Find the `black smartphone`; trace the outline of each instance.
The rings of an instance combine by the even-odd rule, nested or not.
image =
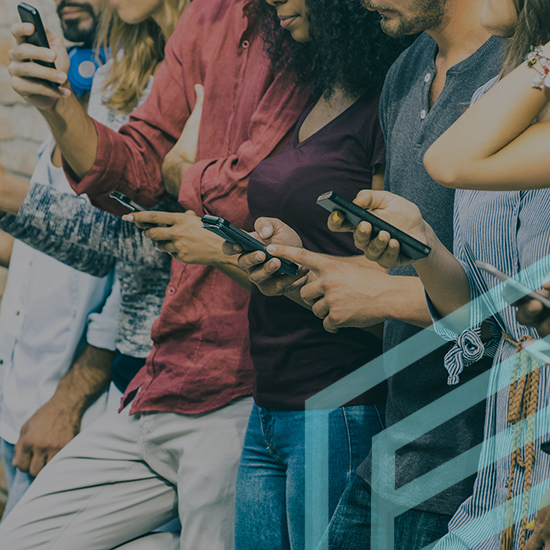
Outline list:
[[[109,195],[110,197],[126,207],[133,212],[137,212],[149,211],[122,193],[113,191]]]
[[[227,240],[228,242],[240,244],[245,252],[251,252],[259,250],[266,254],[266,261],[274,258],[266,250],[266,245],[265,245],[242,230],[236,227],[223,218],[207,215],[203,215],[201,219],[204,228]],[[278,274],[282,274],[294,276],[298,274],[298,265],[286,259],[278,258],[281,262],[281,266],[277,272]]]
[[[316,203],[330,212],[337,210],[343,213],[347,221],[357,227],[361,221],[365,221],[371,224],[373,229],[372,234],[373,238],[381,231],[387,231],[393,239],[399,241],[402,253],[414,260],[426,257],[430,253],[431,248],[376,216],[369,211],[362,208],[334,192],[330,191],[319,196]]]
[[[33,24],[34,28],[33,34],[25,38],[27,42],[35,46],[45,48],[49,48],[49,44],[40,15],[37,9],[23,2],[18,4],[17,8],[22,22]],[[55,69],[56,68],[54,63],[40,60],[32,60],[36,63],[46,67]],[[58,83],[47,81],[48,85],[55,87],[59,87]]]

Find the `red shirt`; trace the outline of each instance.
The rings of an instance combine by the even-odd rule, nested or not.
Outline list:
[[[283,74],[274,76],[261,39],[257,35],[257,22],[248,15],[252,0],[194,0],[186,10],[166,48],[165,61],[155,77],[151,95],[118,133],[96,122],[99,144],[95,165],[81,181],[66,169],[71,183],[79,193],[86,193],[106,209],[114,210],[111,200],[104,195],[115,188],[146,205],[158,202],[164,191],[161,172],[161,161],[178,139],[195,102],[194,84],[203,83],[205,94],[196,163],[183,177],[179,199],[183,206],[196,212],[223,216],[239,227],[251,227],[245,191],[250,173],[260,161],[274,152],[294,126],[307,101],[307,94]],[[124,404],[141,388],[133,402],[131,412],[152,411],[199,413],[220,407],[237,397],[251,394],[253,383],[248,334],[247,312],[249,293],[220,272],[210,266],[188,265],[173,260],[171,276],[161,313],[152,330],[154,346],[145,366],[127,388]]]

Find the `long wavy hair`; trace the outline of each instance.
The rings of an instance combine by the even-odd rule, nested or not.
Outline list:
[[[113,55],[113,69],[104,84],[104,90],[109,89],[108,99],[104,103],[110,108],[122,112],[128,112],[132,110],[139,100],[151,76],[160,62],[164,59],[164,50],[166,43],[166,39],[172,34],[183,11],[189,4],[191,0],[163,0],[168,9],[170,24],[167,38],[163,35],[160,28],[151,17],[140,23],[134,24],[128,24],[121,20],[115,9],[109,6],[103,11],[98,31],[97,43],[98,47],[109,48]],[[116,54],[123,51],[123,55]]]
[[[356,97],[363,94],[375,95],[380,92],[388,69],[404,49],[412,43],[414,37],[396,39],[388,37],[381,29],[379,14],[364,9],[359,0],[305,0],[311,41],[306,43],[296,43],[288,32],[281,28],[275,9],[264,0],[258,0],[256,8],[261,24],[261,35],[276,71],[286,69],[301,83],[310,84],[313,98],[330,97],[335,88],[341,88],[345,93]]]
[[[508,74],[521,64],[530,50],[531,46],[537,46],[550,42],[550,0],[515,0],[516,8],[518,15],[518,20],[508,47],[503,69],[503,75]]]

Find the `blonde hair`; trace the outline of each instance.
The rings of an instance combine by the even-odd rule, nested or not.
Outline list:
[[[104,83],[104,89],[109,91],[108,97],[105,101],[106,106],[117,111],[126,113],[132,110],[138,102],[151,76],[160,62],[164,59],[164,51],[166,40],[173,32],[183,11],[189,4],[191,0],[163,0],[168,12],[169,18],[168,37],[164,36],[156,22],[150,17],[141,23],[129,24],[121,20],[115,9],[109,6],[103,10],[100,25],[98,31],[97,44],[99,48],[110,48],[113,59],[112,71]],[[116,55],[121,51],[123,55]]]

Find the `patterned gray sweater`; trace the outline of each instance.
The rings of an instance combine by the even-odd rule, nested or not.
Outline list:
[[[32,186],[17,216],[5,215],[0,222],[0,228],[27,244],[72,267],[98,277],[105,276],[116,264],[121,287],[121,306],[116,346],[121,353],[135,357],[146,357],[152,349],[150,334],[153,322],[158,317],[170,275],[171,257],[155,249],[152,241],[144,237],[135,225],[94,207],[85,198],[57,191],[50,186],[37,183]],[[162,210],[172,210],[178,206],[175,200],[169,199],[157,207]]]

